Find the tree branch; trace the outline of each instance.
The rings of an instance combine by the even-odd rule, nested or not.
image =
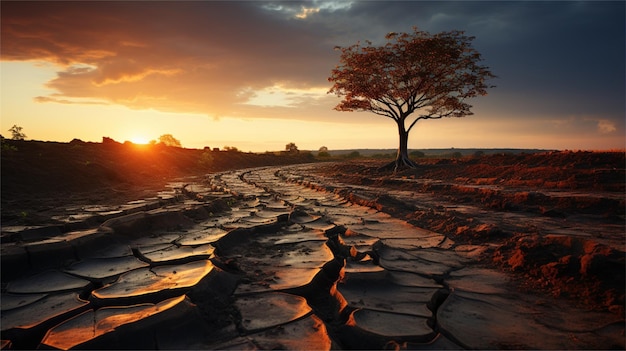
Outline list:
[[[454,109],[447,112],[448,113],[441,114],[435,115],[437,114],[422,115],[418,116],[409,126],[407,130],[407,134],[409,132],[417,122],[418,120],[427,119],[441,119],[447,117],[448,117],[458,111]]]
[[[387,107],[387,109],[382,108],[377,106],[373,107],[372,111],[374,111],[374,109],[378,110],[381,112],[387,112],[389,117],[395,120],[396,120],[400,117],[397,111],[394,110],[393,106],[390,105],[392,104],[384,100],[384,98],[380,98],[382,99],[375,99],[371,101],[376,102],[377,102]]]

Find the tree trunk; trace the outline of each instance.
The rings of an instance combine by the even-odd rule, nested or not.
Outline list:
[[[400,169],[405,167],[414,168],[418,166],[409,158],[408,151],[408,133],[405,129],[403,123],[398,123],[399,139],[399,146],[395,162],[395,166],[394,171],[398,171]]]
[[[382,167],[384,169],[393,169],[394,173],[403,168],[416,168],[417,164],[410,159],[408,153],[408,133],[405,129],[403,121],[398,121],[399,143],[396,159],[392,162]]]

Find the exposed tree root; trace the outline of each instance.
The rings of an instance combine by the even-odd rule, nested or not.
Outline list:
[[[380,171],[393,171],[394,174],[404,169],[411,168],[416,168],[419,166],[415,162],[408,157],[409,156],[400,155],[393,161],[379,168]]]

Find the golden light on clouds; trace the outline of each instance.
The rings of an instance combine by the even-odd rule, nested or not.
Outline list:
[[[184,71],[181,69],[144,69],[136,72],[129,72],[125,73],[121,72],[118,74],[107,74],[103,75],[107,78],[98,79],[94,80],[93,84],[97,87],[110,84],[117,84],[127,82],[136,82],[144,80],[147,77],[151,75],[156,74],[167,76],[175,75]]]
[[[321,12],[319,8],[308,7],[302,6],[302,8],[301,12],[298,13],[294,16],[297,18],[302,19],[306,19],[309,15]]]
[[[606,134],[614,132],[617,130],[615,123],[609,120],[603,119],[599,119],[597,127],[599,132],[603,134]]]
[[[245,89],[241,92],[241,96],[247,96],[248,100],[242,103],[248,105],[263,106],[268,107],[272,106],[291,107],[297,107],[298,104],[301,103],[319,100],[327,97],[327,88],[312,88],[308,89],[288,88],[282,85],[279,84],[264,88],[259,90]]]

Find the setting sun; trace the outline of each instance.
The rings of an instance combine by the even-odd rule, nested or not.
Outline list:
[[[130,141],[135,144],[148,144],[149,142],[149,138],[142,136],[135,136],[131,137]]]

